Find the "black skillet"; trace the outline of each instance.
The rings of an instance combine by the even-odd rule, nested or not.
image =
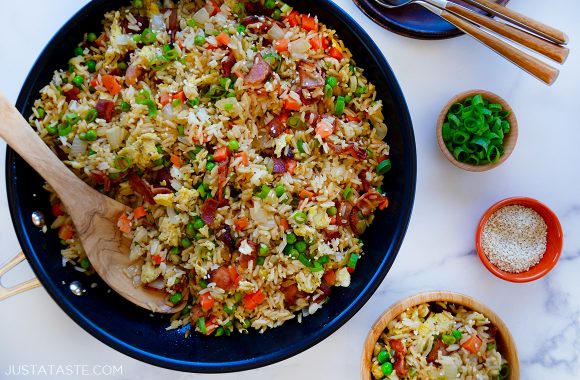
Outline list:
[[[384,112],[389,129],[388,138],[391,148],[392,170],[387,177],[383,188],[388,194],[391,203],[386,211],[379,213],[374,223],[363,237],[367,252],[357,267],[351,286],[347,288],[335,288],[328,304],[312,316],[305,318],[301,324],[291,321],[263,333],[235,334],[230,337],[206,337],[194,334],[184,339],[184,328],[167,332],[168,316],[154,315],[132,304],[108,289],[106,285],[95,276],[90,278],[71,269],[62,267],[59,240],[55,232],[41,233],[31,222],[31,212],[39,210],[50,216],[48,195],[42,188],[44,182],[30,167],[11,150],[7,150],[6,169],[7,192],[12,219],[21,246],[31,266],[48,293],[75,322],[96,338],[121,352],[144,362],[176,370],[195,372],[227,372],[251,369],[277,362],[301,352],[323,340],[345,323],[363,306],[381,283],[395,259],[409,222],[414,197],[416,177],[416,152],[411,119],[402,93],[391,69],[380,51],[361,27],[330,0],[310,0],[307,5],[301,1],[287,1],[299,11],[317,15],[321,21],[335,29],[353,53],[358,65],[364,68],[366,76],[377,86],[378,95],[384,102]],[[102,30],[101,21],[105,12],[119,7],[129,1],[109,0],[93,0],[67,22],[43,51],[26,80],[18,98],[17,107],[26,118],[30,115],[32,104],[40,89],[50,81],[54,70],[66,68],[75,47],[85,32]],[[74,296],[67,286],[74,280],[80,281],[88,288],[85,296]],[[99,285],[93,289],[88,286],[94,282]]]

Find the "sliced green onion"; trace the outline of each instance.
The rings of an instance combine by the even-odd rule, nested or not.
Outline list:
[[[169,301],[173,304],[177,304],[181,301],[183,297],[181,293],[182,292],[176,292],[169,297]]]
[[[58,128],[56,124],[54,124],[47,126],[46,129],[48,133],[48,134],[52,135],[56,135],[58,132]]]
[[[122,112],[129,112],[131,108],[129,103],[124,101],[122,101],[120,105],[120,108]]]
[[[454,344],[456,341],[455,337],[452,335],[443,334],[441,340],[442,338],[443,343],[448,346]]]
[[[268,195],[271,189],[270,187],[266,185],[262,185],[260,192],[256,195],[257,197],[261,199],[265,199]]]
[[[349,258],[347,265],[349,267],[353,269],[357,268],[356,267],[356,265],[360,256],[358,254],[352,253]]]
[[[391,167],[391,163],[390,159],[385,159],[378,164],[376,168],[377,174],[382,175],[383,175],[390,171],[392,166]]]
[[[347,186],[343,192],[343,198],[346,200],[350,200],[353,194],[353,191],[351,187],[349,186]]]
[[[344,113],[345,105],[345,98],[342,96],[338,96],[336,101],[335,110],[335,114],[340,117]]]
[[[194,39],[194,43],[196,46],[200,46],[204,44],[206,40],[204,35],[197,35]]]
[[[303,141],[305,140],[299,139],[297,143],[297,147],[300,153],[305,153],[304,146],[305,142]]]
[[[70,125],[74,125],[77,124],[80,119],[80,117],[75,113],[68,113],[70,114],[66,114],[65,117],[67,121]]]
[[[263,243],[261,243],[259,247],[259,255],[262,256],[267,256],[268,252],[269,254],[269,249],[267,245]]]
[[[326,79],[326,84],[333,88],[337,85],[338,82],[336,77],[332,76],[328,76]]]
[[[155,33],[149,28],[145,28],[141,34],[141,42],[145,43],[146,44],[151,44],[155,42],[156,40],[156,33]]]
[[[62,124],[58,125],[58,132],[59,136],[64,137],[68,136],[72,131],[72,126],[71,126],[67,124]]]
[[[311,267],[312,266],[312,262],[303,254],[299,254],[298,259],[303,265],[307,267]]]
[[[205,335],[207,332],[205,324],[205,317],[199,317],[197,320],[197,324],[199,329],[201,333]]]
[[[47,112],[43,109],[45,108],[39,107],[37,110],[38,118],[41,119],[45,117],[46,113]]]
[[[239,144],[237,140],[230,140],[228,143],[228,149],[233,152],[237,151],[239,148]]]
[[[297,115],[293,115],[289,117],[287,121],[288,125],[292,128],[297,128],[301,126],[302,122],[299,116]]]
[[[122,155],[119,155],[115,157],[113,164],[115,168],[116,169],[120,172],[124,172],[128,170],[130,167],[132,162],[130,158],[126,156]]]
[[[335,206],[333,206],[331,207],[326,210],[327,214],[327,215],[332,216],[336,215],[338,210],[337,209]]]

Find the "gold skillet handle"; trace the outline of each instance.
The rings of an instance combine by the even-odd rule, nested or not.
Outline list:
[[[14,267],[23,261],[25,257],[22,251],[21,251],[12,259],[6,263],[0,266],[0,301],[15,295],[35,288],[41,285],[38,279],[34,278],[9,288],[4,287],[1,282],[3,276],[7,273]]]

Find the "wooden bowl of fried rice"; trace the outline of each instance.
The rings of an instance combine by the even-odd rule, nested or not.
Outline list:
[[[480,375],[484,378],[503,379],[519,379],[520,375],[517,349],[509,329],[496,313],[480,302],[466,295],[445,291],[431,291],[417,294],[398,301],[385,310],[371,328],[363,346],[361,366],[361,379],[366,380],[376,379],[435,378],[461,378]]]

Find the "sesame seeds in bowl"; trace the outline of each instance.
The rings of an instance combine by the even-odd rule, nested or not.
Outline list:
[[[498,277],[508,281],[517,282],[525,282],[532,281],[544,276],[554,267],[560,256],[562,249],[562,228],[556,215],[546,205],[532,198],[520,197],[516,197],[503,200],[490,207],[483,215],[478,226],[476,236],[476,249],[481,260],[488,270]]]

